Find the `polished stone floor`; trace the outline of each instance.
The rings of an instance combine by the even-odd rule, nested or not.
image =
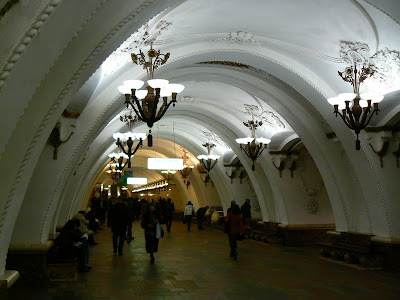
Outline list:
[[[124,245],[124,256],[113,256],[110,230],[105,228],[95,236],[99,244],[91,248],[90,265],[94,267],[89,273],[80,273],[77,282],[43,283],[43,286],[27,286],[20,281],[15,284],[2,299],[80,299],[84,300],[97,299],[280,299],[400,299],[400,274],[381,271],[363,271],[325,261],[318,258],[317,250],[277,246],[251,241],[240,241],[238,262],[233,261],[229,256],[228,244],[226,235],[219,231],[211,229],[200,231],[195,227],[188,233],[183,224],[173,223],[172,233],[167,233],[160,243],[155,264],[151,266],[149,256],[145,253],[143,232],[137,221],[134,225],[134,242]]]

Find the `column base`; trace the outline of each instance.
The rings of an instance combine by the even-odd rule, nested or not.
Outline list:
[[[0,276],[0,289],[7,289],[11,287],[17,280],[20,277],[20,273],[18,271],[14,270],[6,270],[2,276]]]

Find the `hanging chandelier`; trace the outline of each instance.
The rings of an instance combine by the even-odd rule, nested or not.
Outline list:
[[[127,162],[128,168],[131,168],[131,159],[137,151],[139,147],[143,146],[143,139],[146,139],[146,134],[144,133],[134,133],[130,132],[126,133],[120,133],[118,132],[113,134],[113,138],[116,140],[116,144],[123,152],[128,158],[127,157]],[[134,140],[138,140],[139,142],[136,146],[134,150],[132,152]],[[128,146],[127,150],[126,151],[125,146]]]
[[[112,164],[108,164],[109,170],[106,171],[106,172],[115,183],[116,178],[117,179],[120,178],[121,174],[122,174],[122,170],[120,170],[116,168]]]
[[[355,60],[353,66],[346,68],[344,72],[338,72],[339,76],[345,81],[350,83],[353,87],[353,93],[343,93],[335,97],[327,99],[329,103],[334,106],[334,112],[336,116],[340,116],[348,128],[354,131],[356,135],[356,150],[360,150],[360,146],[359,133],[368,126],[374,114],[378,114],[379,110],[378,107],[378,103],[382,101],[385,96],[373,93],[366,93],[360,94],[360,84],[369,77],[373,75],[375,71],[367,60],[357,64],[357,60]]]
[[[184,150],[183,149],[184,155],[182,157],[184,164],[184,166],[182,170],[180,170],[181,175],[184,180],[184,183],[186,183],[186,180],[188,176],[191,172],[194,167],[195,166],[190,165],[189,167],[186,162],[189,157],[187,155],[188,151]]]
[[[252,120],[242,123],[251,130],[251,137],[241,138],[236,139],[236,142],[240,144],[240,147],[245,153],[252,161],[252,170],[255,171],[255,161],[267,147],[271,140],[266,138],[255,138],[255,132],[258,126],[262,126],[262,121]]]
[[[151,132],[152,126],[163,117],[171,104],[175,106],[177,94],[183,91],[184,86],[180,84],[170,84],[168,80],[160,79],[153,79],[154,71],[161,65],[165,64],[171,53],[162,54],[151,47],[147,53],[148,59],[147,61],[145,54],[140,50],[139,55],[132,53],[131,55],[132,61],[138,65],[143,65],[143,68],[146,69],[148,78],[145,90],[139,90],[144,84],[144,82],[140,80],[131,80],[123,81],[124,85],[118,87],[118,90],[125,95],[125,101],[126,107],[131,106],[139,119],[147,124],[149,128],[148,142],[148,146],[152,148],[153,142]],[[161,97],[162,99],[162,103],[158,104]],[[170,101],[167,100],[171,95],[172,97]]]
[[[170,181],[176,172],[175,170],[164,170],[160,172],[163,173],[165,176],[168,182]]]
[[[208,173],[211,171],[218,161],[218,160],[220,156],[216,155],[211,155],[210,152],[212,148],[216,146],[215,144],[207,143],[202,145],[207,148],[207,155],[201,155],[197,156],[197,157],[207,172]]]
[[[111,161],[111,165],[115,167],[117,169],[122,171],[126,165],[126,163],[124,163],[124,159],[129,160],[129,156],[127,154],[123,153],[112,153],[107,156],[109,157]]]

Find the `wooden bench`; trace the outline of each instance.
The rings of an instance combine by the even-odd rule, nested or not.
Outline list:
[[[343,261],[348,264],[359,265],[363,268],[368,269],[381,269],[383,264],[383,255],[378,253],[374,253],[370,247],[362,245],[350,244],[342,242],[338,242],[334,243],[321,243],[318,245],[322,246],[321,253],[322,257],[330,258],[336,260]]]

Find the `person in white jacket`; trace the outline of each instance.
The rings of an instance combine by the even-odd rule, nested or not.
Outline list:
[[[189,231],[190,231],[192,216],[196,215],[195,214],[195,210],[193,204],[189,201],[186,206],[184,210],[184,220],[187,226],[188,230]]]

